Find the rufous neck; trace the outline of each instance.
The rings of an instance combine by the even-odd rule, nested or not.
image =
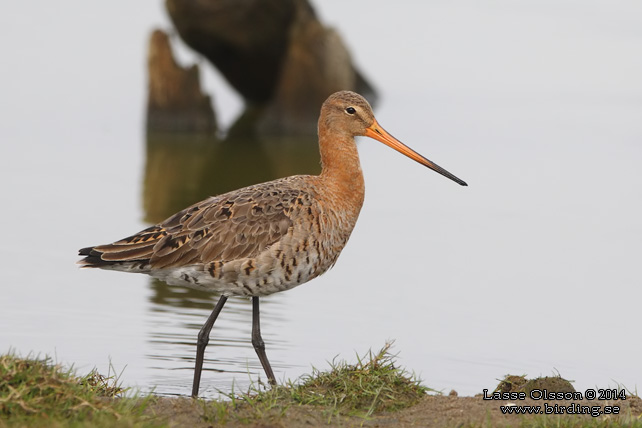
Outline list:
[[[357,148],[354,139],[351,135],[344,135],[336,133],[327,133],[320,129],[319,136],[321,163],[322,167],[321,178],[337,191],[341,193],[343,198],[354,200],[355,204],[362,204],[365,191],[363,174],[361,168]]]

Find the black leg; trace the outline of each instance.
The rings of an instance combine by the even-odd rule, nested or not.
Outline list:
[[[252,343],[271,385],[276,385],[276,380],[265,352],[265,345],[260,333],[259,304],[259,297],[255,296],[252,299],[253,309],[252,332]]]
[[[196,362],[195,367],[192,393],[192,397],[195,398],[198,396],[200,381],[204,358],[204,352],[209,340],[210,333],[213,326],[227,299],[228,298],[222,294],[214,309],[201,329],[198,335],[197,344]]]

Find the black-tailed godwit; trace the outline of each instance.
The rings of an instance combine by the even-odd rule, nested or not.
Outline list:
[[[319,176],[306,175],[292,176],[244,188],[210,198],[186,208],[160,223],[114,243],[81,249],[78,254],[85,257],[79,262],[82,266],[148,274],[167,283],[221,293],[220,299],[198,335],[192,397],[198,396],[204,354],[212,327],[229,296],[252,297],[253,311],[252,342],[270,383],[276,383],[260,333],[259,297],[290,289],[321,275],[333,266],[353,230],[364,200],[364,181],[354,136],[368,136],[389,146],[425,166],[466,187],[466,183],[403,144],[384,130],[375,119],[371,107],[364,98],[354,92],[342,91],[330,96],[322,105],[318,126],[322,172]]]

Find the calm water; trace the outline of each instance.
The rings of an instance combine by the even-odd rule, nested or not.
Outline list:
[[[377,118],[392,134],[470,183],[464,189],[368,139],[359,144],[368,192],[360,220],[336,267],[321,278],[286,293],[262,299],[262,332],[278,379],[294,378],[338,356],[349,360],[394,338],[401,364],[416,372],[433,388],[475,394],[507,373],[549,375],[558,371],[580,388],[621,384],[638,390],[642,379],[640,327],[642,228],[642,78],[640,3],[632,1],[527,1],[517,4],[507,1],[471,2],[370,6],[371,2],[317,2],[322,18],[340,30],[361,68],[381,92]],[[153,27],[170,27],[159,2],[87,4],[79,1],[60,6],[42,2],[36,7],[17,4],[0,18],[0,46],[5,57],[1,71],[0,172],[4,233],[0,248],[3,277],[0,298],[0,351],[48,354],[87,373],[94,365],[106,373],[110,363],[122,374],[123,383],[165,394],[190,394],[195,336],[215,303],[215,296],[165,286],[142,276],[77,269],[75,253],[79,247],[112,241],[137,231],[193,198],[316,167],[316,148],[308,142],[275,141],[248,151],[191,141],[179,152],[171,141],[145,138],[143,124],[146,89],[145,67],[147,39]],[[250,302],[231,298],[213,330],[202,384],[206,395],[264,377],[250,343]],[[211,67],[204,64],[203,76],[225,127],[240,113],[241,103]],[[198,60],[176,40],[182,61]],[[233,169],[251,152],[253,167]],[[225,181],[224,167],[240,174]],[[276,162],[286,152],[288,162]]]

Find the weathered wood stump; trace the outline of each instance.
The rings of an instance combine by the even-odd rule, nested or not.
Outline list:
[[[166,0],[167,10],[180,36],[188,45],[211,61],[246,101],[247,110],[233,128],[234,133],[314,134],[321,103],[333,92],[345,89],[357,91],[372,99],[375,92],[355,67],[348,51],[338,34],[321,23],[307,0]]]
[[[200,86],[198,65],[194,65],[184,68],[177,63],[173,56],[167,34],[159,30],[155,30],[151,35],[148,56],[148,72],[149,78],[147,116],[147,133],[188,133],[211,134],[215,133],[217,129],[216,120],[209,95],[203,93]]]

